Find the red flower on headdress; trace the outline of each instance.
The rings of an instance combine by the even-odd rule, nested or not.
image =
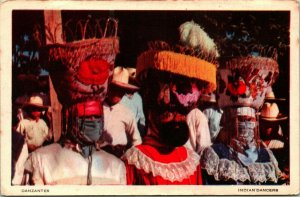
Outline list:
[[[246,85],[244,81],[240,77],[238,80],[231,83],[229,82],[227,86],[227,88],[229,91],[233,96],[237,96],[245,94],[246,90]]]
[[[108,62],[102,59],[99,60],[91,59],[81,63],[77,73],[78,80],[85,84],[100,85],[104,83],[107,79],[109,75],[109,66]]]

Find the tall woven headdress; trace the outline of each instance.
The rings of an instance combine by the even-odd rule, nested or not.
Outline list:
[[[108,82],[110,81],[112,76],[116,55],[119,51],[119,40],[117,36],[118,24],[117,20],[109,17],[103,25],[99,20],[92,27],[89,20],[85,22],[79,21],[76,25],[76,29],[78,26],[82,35],[81,40],[76,40],[62,44],[58,43],[50,44],[43,48],[42,53],[43,58],[46,62],[45,64],[50,73],[54,87],[58,95],[59,101],[64,105],[69,106],[76,103],[88,100],[98,100],[103,101],[106,95]],[[93,37],[86,38],[87,31],[91,32],[92,28],[94,33]],[[71,28],[65,26],[64,33]]]

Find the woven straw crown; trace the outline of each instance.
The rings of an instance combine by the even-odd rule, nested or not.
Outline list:
[[[57,43],[45,46],[42,52],[46,61],[46,68],[50,71],[50,75],[55,89],[58,95],[58,98],[62,104],[69,105],[80,101],[91,100],[98,100],[103,101],[106,95],[108,83],[112,76],[116,54],[119,53],[119,39],[117,36],[118,23],[115,19],[109,18],[106,23],[104,34],[99,38],[91,38],[85,39],[84,33],[81,40],[61,44]],[[83,71],[89,71],[91,76],[96,77],[102,73],[99,72],[104,72],[103,77],[100,81],[96,79],[89,80],[87,74]],[[106,29],[112,25],[113,32],[112,30],[108,35]]]

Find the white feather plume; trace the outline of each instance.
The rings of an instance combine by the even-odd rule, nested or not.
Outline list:
[[[189,21],[187,22],[186,22],[181,25],[180,24],[179,30],[180,34],[180,38],[181,42],[184,42],[182,43],[187,44],[188,39],[190,32],[191,28],[193,27],[194,23],[193,21]]]
[[[199,47],[202,52],[203,52],[205,56],[216,57],[220,56],[219,55],[217,48],[214,42],[200,26],[192,21],[190,21],[183,23],[179,28],[180,34],[180,38],[181,42],[193,48],[197,48]]]
[[[205,32],[201,31],[201,28],[200,30],[199,26],[194,25],[190,30],[187,42],[190,46],[190,47],[194,48],[198,47],[203,48],[204,43],[203,42],[203,35],[202,37],[199,35],[203,34],[204,36]]]

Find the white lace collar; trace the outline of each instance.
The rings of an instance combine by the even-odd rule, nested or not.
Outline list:
[[[268,181],[274,182],[276,183],[281,172],[278,166],[277,161],[272,152],[267,149],[268,153],[270,157],[270,162],[255,162],[245,167],[233,160],[225,159],[220,159],[216,152],[214,151],[212,147],[208,147],[203,150],[201,157],[201,167],[206,170],[208,174],[214,176],[215,180],[218,181],[222,180],[225,181],[231,180],[244,182],[248,180],[249,182],[254,183],[264,183]]]
[[[141,151],[137,148],[133,147],[127,151],[122,158],[126,158],[129,164],[134,165],[137,169],[141,169],[147,173],[152,173],[153,176],[160,176],[166,180],[168,180],[172,182],[177,181],[181,181],[184,179],[188,178],[195,173],[196,169],[199,164],[199,160],[200,158],[198,154],[191,150],[186,148],[187,152],[187,159],[181,162],[176,162],[168,163],[168,164],[155,161],[146,155]]]

